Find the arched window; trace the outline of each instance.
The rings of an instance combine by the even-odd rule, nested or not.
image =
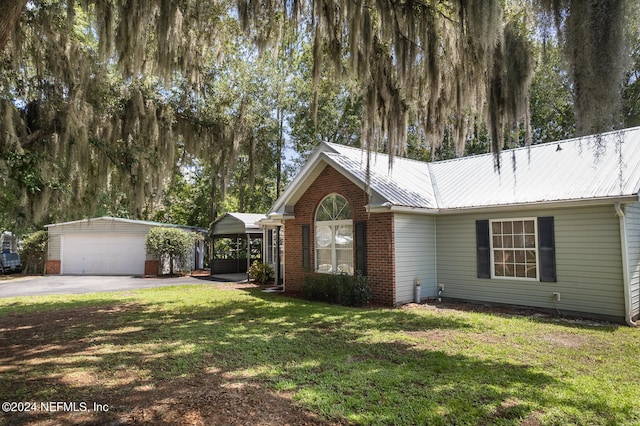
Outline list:
[[[337,194],[331,194],[324,199],[317,208],[315,219],[315,247],[316,271],[323,273],[342,273],[353,274],[353,224],[351,211],[348,201],[343,197]]]

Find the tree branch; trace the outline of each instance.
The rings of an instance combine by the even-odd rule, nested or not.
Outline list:
[[[9,37],[15,30],[19,18],[22,11],[27,4],[27,0],[2,0],[0,3],[0,50],[4,49]]]

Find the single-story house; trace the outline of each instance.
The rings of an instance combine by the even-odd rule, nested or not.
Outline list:
[[[265,218],[265,214],[251,213],[239,213],[231,212],[223,215],[214,221],[211,228],[211,234],[214,249],[211,261],[211,274],[243,273],[248,271],[250,265],[254,261],[262,262],[263,250],[263,229],[257,224],[260,220]]]
[[[372,154],[367,178],[367,154],[360,149],[325,143],[316,151],[268,213],[263,225],[270,230],[284,230],[284,289],[300,291],[308,274],[361,272],[369,277],[374,300],[392,306],[414,301],[416,284],[420,284],[419,299],[438,297],[491,304],[518,305],[607,318],[634,324],[640,313],[640,127],[626,130],[504,151],[500,155],[501,167],[496,169],[494,153],[429,163],[395,157],[391,170],[387,155]]]
[[[206,235],[206,229],[164,223],[108,217],[93,218],[46,225],[49,237],[46,267],[46,274],[93,275],[158,275],[159,258],[146,252],[146,237],[150,229],[156,227],[174,227]],[[205,256],[204,241],[196,241],[192,258],[192,269],[202,269]]]

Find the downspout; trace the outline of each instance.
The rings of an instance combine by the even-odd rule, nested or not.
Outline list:
[[[628,325],[634,327],[638,326],[638,324],[632,320],[631,293],[628,266],[628,252],[627,239],[625,215],[620,202],[616,202],[614,207],[619,218],[619,223],[621,243],[623,274],[623,282],[625,306],[625,320]]]

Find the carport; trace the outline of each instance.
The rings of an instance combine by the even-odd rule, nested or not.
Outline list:
[[[254,261],[262,262],[263,244],[263,230],[257,225],[258,221],[265,218],[264,214],[248,213],[227,213],[213,222],[211,234],[213,242],[213,256],[211,262],[211,274],[246,273]]]

